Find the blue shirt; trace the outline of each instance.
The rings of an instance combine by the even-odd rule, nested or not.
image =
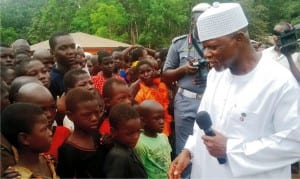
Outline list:
[[[63,94],[64,90],[63,80],[64,74],[58,70],[54,68],[52,68],[50,72],[50,80],[51,80],[49,89],[55,99],[57,96],[61,96]]]

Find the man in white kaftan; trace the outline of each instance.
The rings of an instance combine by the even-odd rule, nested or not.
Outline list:
[[[290,71],[275,61],[255,51],[251,45],[247,31],[248,22],[239,4],[235,3],[214,4],[214,5],[200,16],[197,23],[199,36],[205,49],[204,53],[213,68],[208,74],[207,85],[199,110],[208,112],[211,118],[216,136],[205,136],[203,132],[195,122],[193,135],[189,136],[185,148],[177,158],[172,162],[169,172],[169,178],[178,178],[190,159],[193,163],[191,178],[251,178],[274,179],[291,177],[291,164],[300,160],[300,88]],[[226,157],[227,161],[224,165],[218,163],[217,157]]]
[[[200,137],[205,134],[199,128],[196,123],[194,127],[194,136],[190,137],[185,147],[191,151],[193,167],[191,176],[194,178],[259,178],[265,179],[276,178],[286,178],[291,175],[290,164],[300,159],[300,131],[299,104],[296,99],[300,97],[300,90],[296,81],[289,71],[274,61],[267,59],[263,56],[256,67],[252,71],[245,75],[240,76],[234,75],[228,69],[221,72],[216,72],[213,68],[208,77],[207,89],[200,106],[199,111],[205,111],[209,112],[213,125],[212,127],[227,137],[227,163],[223,165],[219,164],[216,158],[210,155]]]

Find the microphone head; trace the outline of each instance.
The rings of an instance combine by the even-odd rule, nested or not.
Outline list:
[[[196,119],[195,117],[196,122],[200,128],[200,129],[204,130],[209,129],[212,125],[212,124],[209,114],[205,111],[201,111],[196,114]]]

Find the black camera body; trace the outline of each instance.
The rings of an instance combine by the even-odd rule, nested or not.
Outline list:
[[[209,65],[208,60],[203,58],[194,60],[195,61],[190,61],[192,60],[191,56],[190,58],[188,58],[191,63],[191,64],[193,67],[197,67],[201,69],[204,68],[209,67]]]
[[[207,75],[209,71],[209,63],[207,59],[203,58],[194,59],[194,57],[184,57],[190,62],[193,67],[198,67],[199,71],[200,79],[202,81],[206,81]]]
[[[278,44],[280,48],[281,53],[285,54],[289,54],[289,55],[294,53],[299,50],[299,43],[297,41],[297,30],[299,30],[300,28],[300,24],[298,24],[293,27],[293,28],[286,30],[283,32],[279,34],[279,44]]]

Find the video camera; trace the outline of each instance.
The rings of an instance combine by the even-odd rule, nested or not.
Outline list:
[[[191,63],[193,67],[197,67],[201,69],[204,68],[208,67],[209,64],[207,59],[200,58],[202,59],[196,59],[195,61],[191,62]]]
[[[299,50],[299,42],[297,42],[297,30],[299,30],[300,28],[300,24],[298,24],[293,27],[289,28],[291,29],[286,29],[286,30],[280,33],[276,32],[273,33],[278,36],[279,36],[279,43],[278,45],[280,48],[281,53],[285,54],[289,54],[290,55]]]
[[[198,67],[200,75],[201,80],[206,80],[207,75],[209,71],[209,63],[207,59],[203,58],[193,59],[195,57],[184,57],[190,62],[193,67]]]

